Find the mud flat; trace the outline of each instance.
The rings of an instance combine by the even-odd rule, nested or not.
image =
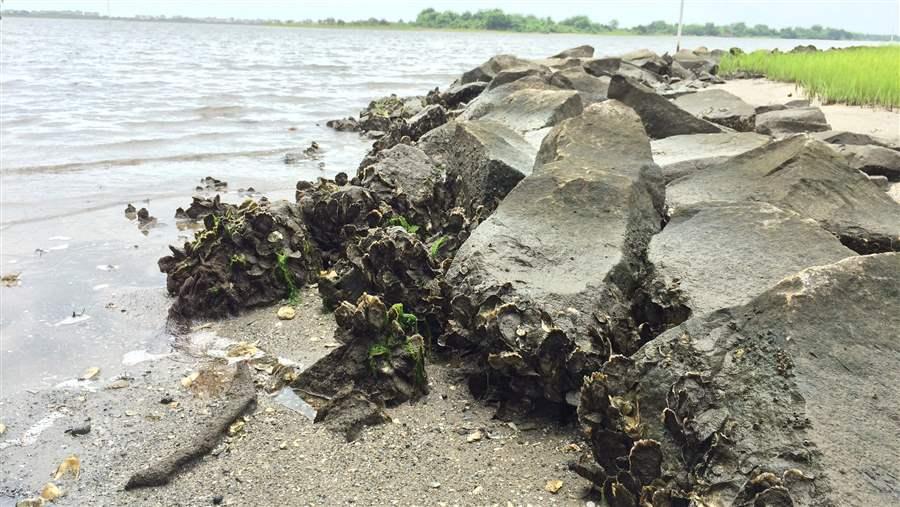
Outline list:
[[[500,54],[426,96],[378,98],[356,118],[332,124],[376,139],[355,173],[297,184],[294,202],[258,199],[230,205],[215,198],[195,199],[182,218],[203,223],[193,238],[158,261],[170,295],[169,326],[181,336],[179,354],[103,373],[10,403],[3,463],[5,496],[20,499],[37,494],[62,459],[77,455],[82,474],[56,477],[64,504],[472,504],[600,504],[619,506],[890,504],[900,492],[897,450],[889,441],[898,428],[896,385],[900,351],[896,308],[900,303],[900,204],[891,198],[897,147],[865,132],[836,132],[821,109],[804,103],[757,106],[727,91],[707,89],[717,82],[718,51],[696,50],[661,56],[645,50],[598,60],[587,46],[537,61]]]

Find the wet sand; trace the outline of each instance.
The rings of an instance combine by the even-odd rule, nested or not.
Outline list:
[[[233,319],[198,325],[171,357],[103,370],[97,380],[67,382],[68,388],[17,393],[0,404],[7,431],[0,440],[0,505],[13,505],[15,499],[37,494],[61,461],[73,453],[81,459],[81,478],[54,481],[66,494],[55,505],[212,505],[214,497],[222,495],[224,505],[425,505],[448,504],[583,505],[587,501],[597,501],[587,482],[567,470],[566,462],[574,457],[581,440],[574,426],[533,419],[509,424],[492,418],[495,408],[473,398],[452,365],[429,365],[430,394],[418,402],[387,410],[394,422],[364,430],[359,439],[352,443],[281,404],[260,390],[257,409],[246,417],[245,430],[224,440],[215,450],[163,487],[123,491],[128,477],[154,458],[185,444],[201,424],[217,411],[221,398],[183,387],[179,380],[214,361],[206,355],[207,349],[221,347],[223,340],[252,342],[270,354],[308,365],[333,349],[334,317],[322,311],[315,289],[304,289],[295,320],[278,321],[275,307],[255,310]],[[89,434],[73,437],[63,432],[90,417],[92,429]],[[554,495],[544,490],[548,480],[563,480],[563,488]],[[470,435],[481,431],[481,439],[469,442]],[[128,386],[112,389],[125,377]]]
[[[864,107],[835,104],[824,105],[815,99],[811,104],[821,108],[833,130],[842,130],[867,134],[884,139],[895,144],[900,144],[900,110],[891,111],[880,107]],[[743,80],[733,80],[711,87],[725,90],[739,97],[749,104],[756,106],[776,104],[782,104],[789,101],[806,98],[802,89],[791,83],[776,82],[765,79],[745,79]]]

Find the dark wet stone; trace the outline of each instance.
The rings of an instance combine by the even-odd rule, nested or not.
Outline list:
[[[840,238],[842,243],[858,253],[872,253],[900,248],[900,206],[868,180],[865,175],[849,166],[843,157],[826,144],[800,135],[768,144],[732,159],[717,167],[701,171],[673,182],[666,188],[669,207],[677,208],[709,201],[764,201],[781,208],[815,220],[823,227]]]
[[[696,117],[660,96],[650,89],[619,75],[615,75],[611,78],[608,94],[609,98],[619,100],[634,109],[639,115],[648,135],[655,140],[675,135],[709,133],[721,133],[722,129],[714,124]]]

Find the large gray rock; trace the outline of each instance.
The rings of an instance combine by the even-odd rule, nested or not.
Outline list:
[[[568,49],[554,55],[550,58],[589,58],[593,57],[594,52],[594,48],[588,44]]]
[[[459,84],[467,84],[472,82],[481,81],[490,82],[500,71],[513,68],[524,68],[537,66],[533,62],[511,55],[496,55],[481,65],[464,73],[459,80]]]
[[[526,141],[521,135],[500,124],[485,120],[470,121],[452,121],[430,132],[420,140],[419,147],[446,171],[446,186],[455,201],[454,205],[464,207],[471,215],[481,206],[489,213],[520,180],[531,173],[537,149]]]
[[[843,157],[826,144],[802,135],[768,144],[731,159],[718,166],[676,180],[667,187],[667,197],[670,207],[677,208],[709,201],[764,201],[817,221],[825,228],[839,237],[846,246],[860,253],[870,253],[900,249],[900,207],[863,174],[849,166]]]
[[[474,120],[481,119],[490,120],[522,133],[553,126],[563,120],[580,114],[583,108],[580,96],[575,90],[563,90],[554,88],[535,75],[520,79],[483,93],[466,108],[459,116],[459,120]]]
[[[644,251],[652,235],[659,230],[663,211],[664,192],[660,171],[652,161],[649,143],[636,114],[615,100],[589,106],[582,115],[563,121],[544,139],[532,174],[521,181],[460,248],[445,278],[452,293],[453,320],[460,335],[488,353],[487,362],[495,370],[491,379],[508,379],[510,391],[527,398],[543,398],[560,403],[611,350],[634,349],[637,344],[633,332],[618,327],[629,315],[630,298],[643,265]]]
[[[596,77],[585,72],[583,68],[579,66],[555,72],[550,76],[550,84],[559,88],[577,90],[580,95],[585,106],[595,102],[600,102],[606,99],[610,81],[610,76],[602,76]]]
[[[640,49],[619,56],[622,60],[637,66],[658,75],[668,75],[670,72],[670,63],[665,59],[653,52],[647,49]]]
[[[682,95],[674,99],[675,105],[699,117],[714,123],[720,124],[740,132],[753,132],[755,125],[755,108],[736,96],[724,90],[713,89]]]
[[[896,150],[900,149],[899,147],[886,140],[877,138],[869,135],[846,131],[841,131],[830,130],[826,131],[818,132],[809,135],[812,137],[831,144],[844,145],[874,145],[889,148]]]
[[[653,90],[619,75],[614,75],[611,80],[607,94],[609,98],[618,100],[633,108],[639,115],[648,135],[655,140],[675,135],[706,133],[722,133],[722,129],[716,125],[696,117],[655,93]]]
[[[756,116],[756,132],[774,136],[781,136],[796,133],[818,132],[832,130],[823,113],[818,107],[809,107],[805,108],[796,108],[765,112]]]
[[[549,83],[550,72],[548,68],[530,67],[515,67],[517,68],[506,69],[501,71],[491,80],[486,89],[488,91],[524,78],[531,78],[531,81],[538,82]]]
[[[610,77],[617,75],[624,76],[641,83],[650,86],[658,85],[661,81],[661,77],[659,75],[616,57],[603,58],[590,60],[583,63],[583,67],[586,72],[592,75],[599,77],[603,76]]]
[[[681,50],[673,55],[673,60],[677,62],[683,67],[698,75],[705,73],[713,75],[717,74],[718,70],[718,59],[714,56],[707,52],[686,50]]]
[[[664,177],[667,183],[678,178],[719,164],[728,159],[759,147],[770,142],[770,137],[750,132],[728,132],[730,133],[680,135],[652,141],[651,144],[654,160],[662,169]]]
[[[885,176],[890,181],[895,182],[900,181],[900,152],[885,147],[870,145],[844,145],[837,150],[846,157],[851,167],[859,170],[871,176]]]
[[[593,452],[599,463],[613,464],[631,449],[631,475],[635,475],[634,449],[653,448],[655,485],[654,506],[658,499],[686,497],[700,505],[811,506],[838,505],[895,505],[900,492],[900,441],[892,436],[900,433],[900,400],[896,387],[900,381],[900,311],[900,253],[850,257],[833,264],[809,268],[789,277],[746,304],[695,318],[647,343],[632,359],[614,358],[583,387],[579,417],[590,434]],[[646,481],[620,474],[611,480],[626,488]]]
[[[674,310],[676,318],[685,318],[688,310],[693,317],[723,308],[745,304],[787,276],[808,267],[835,262],[856,254],[813,221],[763,202],[744,201],[740,202],[711,202],[680,208],[673,215],[663,231],[652,238],[648,255],[653,268],[653,278],[648,283],[655,298],[654,305]]]
[[[488,85],[488,82],[480,81],[476,81],[465,84],[450,86],[446,91],[441,94],[441,98],[448,108],[454,108],[463,103],[467,103],[474,99],[483,92]]]

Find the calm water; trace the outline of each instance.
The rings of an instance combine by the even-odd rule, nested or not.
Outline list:
[[[577,44],[593,44],[601,55],[613,55],[644,47],[660,52],[673,50],[670,37],[594,37],[559,35],[300,29],[241,26],[4,18],[0,28],[0,272],[21,272],[22,286],[0,289],[0,388],[5,392],[56,385],[91,366],[113,366],[132,350],[166,351],[171,341],[163,329],[165,309],[164,278],[156,269],[156,259],[167,252],[166,245],[183,241],[190,231],[179,231],[173,218],[174,208],[187,203],[200,177],[211,175],[230,182],[226,200],[239,201],[235,188],[251,186],[272,197],[292,197],[294,182],[344,170],[352,173],[367,147],[355,134],[335,133],[323,127],[326,120],[354,114],[374,97],[391,93],[419,94],[452,81],[457,75],[499,52],[541,58]],[[688,37],[685,47],[790,48],[809,41]],[[126,203],[147,207],[162,223],[145,235],[121,214]],[[281,163],[284,152],[304,148],[315,139],[324,149],[323,159],[289,166]],[[91,318],[67,324],[73,311]],[[813,42],[821,47],[848,44]]]

